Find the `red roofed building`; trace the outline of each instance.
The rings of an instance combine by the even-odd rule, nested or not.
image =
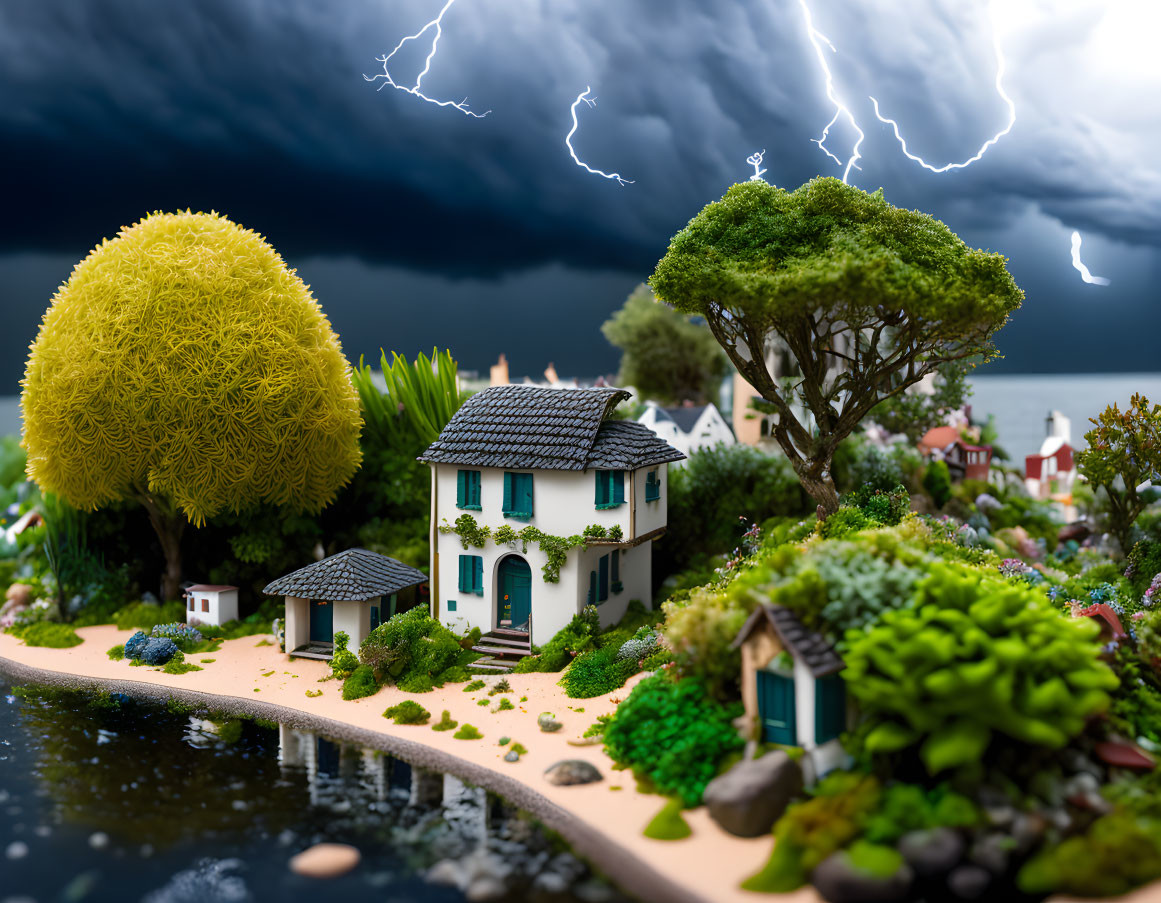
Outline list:
[[[1026,456],[1025,467],[1025,482],[1027,490],[1033,498],[1062,500],[1071,494],[1077,473],[1074,462],[1074,450],[1070,444],[1070,420],[1058,411],[1051,411],[1047,419],[1047,436],[1042,444],[1039,454]]]
[[[924,458],[931,460],[945,460],[953,481],[960,481],[966,479],[988,481],[993,447],[986,445],[971,445],[964,442],[955,426],[934,427],[926,433],[920,441],[918,448]]]

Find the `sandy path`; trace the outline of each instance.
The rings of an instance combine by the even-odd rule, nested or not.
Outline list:
[[[556,674],[508,675],[513,692],[505,695],[517,707],[514,711],[492,712],[501,696],[488,697],[486,689],[466,694],[461,684],[424,694],[405,694],[390,686],[369,698],[343,702],[339,681],[318,682],[330,671],[324,662],[286,657],[273,645],[258,645],[269,637],[255,636],[225,642],[217,652],[186,656],[204,670],[177,675],[109,660],[105,652],[133,634],[102,625],[78,630],[86,642],[69,649],[30,648],[8,634],[0,634],[0,658],[31,668],[102,681],[131,682],[156,695],[160,688],[220,697],[224,703],[258,711],[270,704],[300,714],[308,726],[341,737],[343,726],[378,735],[384,748],[416,761],[414,743],[443,754],[424,764],[460,775],[502,794],[542,818],[626,889],[642,898],[667,903],[681,898],[708,903],[767,900],[770,896],[742,891],[737,885],[763,865],[771,848],[771,838],[740,839],[721,831],[702,807],[685,813],[694,834],[681,841],[654,841],[640,833],[664,803],[661,797],[637,793],[631,773],[614,771],[601,746],[569,746],[602,714],[612,713],[629,688],[591,699],[571,700],[556,685]],[[485,737],[476,741],[454,740],[453,731],[435,732],[428,726],[397,726],[381,713],[403,699],[413,699],[433,713],[433,723],[446,707],[454,720],[476,726]],[[601,771],[605,780],[591,785],[560,787],[547,783],[542,774],[551,764],[566,758],[589,760]],[[507,748],[496,745],[502,735],[522,743],[529,751],[516,764],[502,761]],[[539,731],[537,716],[551,710],[564,728],[552,734]],[[810,889],[778,899],[813,903],[820,898]],[[533,794],[511,792],[515,780]],[[537,795],[554,806],[537,806]],[[335,723],[317,727],[319,718]],[[488,707],[478,706],[479,699],[489,699]],[[319,698],[305,695],[322,688]]]

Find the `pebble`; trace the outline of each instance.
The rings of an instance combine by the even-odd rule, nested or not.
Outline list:
[[[290,869],[297,874],[315,878],[332,878],[345,874],[355,868],[361,860],[361,855],[358,849],[347,844],[321,843],[313,846],[291,858],[289,865]]]
[[[506,753],[504,757],[504,761],[509,762],[515,762],[519,761],[520,757],[518,753],[513,750],[511,750]]]
[[[545,770],[545,778],[548,783],[559,786],[585,784],[597,782],[602,780],[602,776],[599,770],[589,762],[577,759],[559,761]]]
[[[551,713],[542,713],[538,718],[538,725],[543,732],[553,732],[558,731],[563,727],[562,723],[556,720],[555,716]]]
[[[22,859],[27,856],[29,852],[29,848],[27,844],[21,841],[14,841],[8,845],[5,852],[6,856],[9,860],[17,860]]]

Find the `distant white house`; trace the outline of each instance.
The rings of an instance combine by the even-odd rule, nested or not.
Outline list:
[[[736,442],[733,432],[716,406],[711,403],[701,406],[686,405],[681,407],[665,408],[649,402],[646,409],[637,422],[645,425],[662,439],[687,457],[696,451],[713,447],[719,444],[732,445]]]
[[[190,625],[202,624],[219,626],[230,621],[238,620],[238,588],[234,586],[197,584],[189,587],[185,592],[187,613],[186,620]]]
[[[1071,445],[1071,424],[1069,419],[1059,411],[1052,410],[1046,420],[1046,437],[1042,443],[1039,454],[1025,456],[1025,485],[1028,492],[1033,498],[1050,499],[1063,507],[1066,517],[1070,519],[1076,515],[1071,503],[1071,495],[1077,476],[1077,471],[1074,460],[1075,449]]]
[[[421,458],[432,470],[431,595],[432,615],[449,625],[476,627],[492,634],[491,646],[544,644],[588,604],[597,605],[602,625],[618,621],[633,598],[649,607],[652,596],[651,543],[667,529],[667,465],[684,456],[640,423],[609,419],[613,408],[630,394],[616,388],[556,389],[501,384],[468,399]],[[548,537],[547,546],[597,527],[604,531],[604,538],[569,546],[554,580],[543,571],[548,559],[539,542],[482,540],[445,531],[466,515],[493,534],[505,526],[516,533],[529,525]]]

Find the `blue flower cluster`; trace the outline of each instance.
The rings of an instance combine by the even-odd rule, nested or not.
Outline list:
[[[171,639],[164,637],[149,637],[143,631],[138,631],[125,643],[125,656],[130,659],[140,660],[149,665],[163,665],[169,662],[179,650],[177,644]]]
[[[203,635],[196,629],[185,624],[178,622],[156,625],[152,628],[152,638],[167,638],[174,641],[176,645],[184,651],[190,651],[205,639]]]

